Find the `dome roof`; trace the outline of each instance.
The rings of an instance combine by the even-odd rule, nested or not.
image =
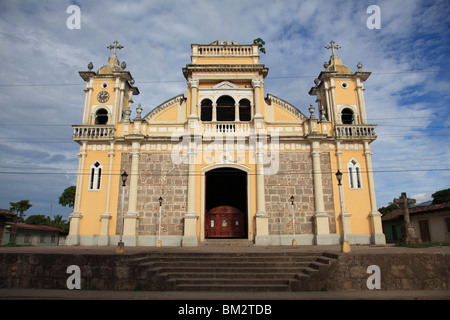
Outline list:
[[[326,71],[335,72],[337,72],[337,74],[353,74],[353,73],[346,65],[342,64],[341,60],[336,54],[331,56],[329,62],[328,61],[329,66],[327,68],[326,66]]]
[[[116,55],[114,54],[113,54],[109,57],[108,62],[108,63],[104,65],[98,70],[98,74],[110,74],[114,71],[123,71],[123,68],[119,65],[119,61]]]

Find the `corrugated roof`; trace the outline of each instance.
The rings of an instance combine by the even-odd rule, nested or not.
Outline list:
[[[410,215],[423,214],[427,214],[435,212],[440,211],[450,210],[450,202],[446,202],[446,203],[437,204],[433,205],[423,206],[410,207],[408,211]],[[399,219],[403,216],[403,209],[397,209],[386,215],[382,217],[382,221],[389,221]]]

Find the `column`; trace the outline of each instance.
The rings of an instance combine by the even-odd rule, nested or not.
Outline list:
[[[235,121],[240,121],[239,110],[239,104],[237,101],[235,104]]]
[[[339,192],[340,200],[342,203],[342,207],[344,208],[344,212],[341,212],[341,219],[339,219],[343,225],[342,228],[343,240],[341,241],[350,241],[351,239],[352,238],[348,237],[352,232],[351,231],[351,214],[346,211],[345,200],[345,196],[343,192],[343,185],[342,188],[339,188]],[[336,146],[336,148],[337,152],[336,152],[338,163],[338,170],[343,173],[348,171],[347,170],[347,169],[344,170],[342,166],[341,159],[342,152],[341,149],[341,141],[337,141]]]
[[[252,85],[254,89],[255,112],[254,119],[262,119],[263,117],[261,113],[260,91],[261,85],[262,87],[263,80],[258,78],[254,78],[256,79],[252,79]]]
[[[367,122],[364,105],[363,96],[362,92],[364,89],[360,78],[358,78],[356,79],[357,83],[357,87],[356,85],[357,91],[358,101],[361,118],[361,124],[366,124]]]
[[[105,211],[100,217],[101,223],[101,227],[100,234],[98,238],[98,245],[100,246],[105,245],[109,245],[109,229],[110,221],[112,217],[109,211],[110,197],[111,189],[112,171],[113,163],[113,159],[115,155],[114,150],[114,142],[110,142],[110,150],[108,154],[109,158],[109,169],[108,174],[107,191],[106,198]]]
[[[268,219],[269,217],[265,210],[265,199],[264,176],[264,170],[263,161],[264,151],[260,150],[259,149],[258,145],[260,141],[257,140],[255,145],[256,153],[255,152],[256,160],[256,209],[255,220],[256,230],[255,241],[255,245],[270,245],[269,229],[268,225],[269,223]]]
[[[366,163],[369,187],[370,200],[371,208],[369,215],[371,222],[371,238],[372,243],[377,244],[386,244],[385,236],[383,232],[382,227],[381,215],[378,211],[377,208],[375,190],[373,176],[373,171],[371,157],[372,153],[370,150],[370,146],[368,141],[364,141],[364,146],[365,150],[364,154],[366,158]]]
[[[335,94],[334,90],[335,88],[333,79],[330,78],[330,83],[331,101],[332,105],[331,106],[333,109],[335,119],[335,124],[339,124],[340,119],[338,119],[337,109],[335,99]]]
[[[213,102],[212,107],[212,122],[216,122],[217,120],[217,103],[215,102]]]
[[[331,244],[331,238],[329,232],[329,218],[324,208],[323,194],[322,177],[320,159],[321,152],[319,151],[320,145],[320,141],[312,141],[312,162],[314,191],[315,211],[314,220],[315,218],[315,228],[316,234],[315,236],[317,245],[322,245]]]
[[[130,246],[136,246],[137,242],[136,233],[139,216],[137,212],[137,198],[138,180],[139,158],[139,154],[140,142],[133,142],[131,155],[132,157],[131,166],[129,185],[128,206],[128,210],[124,217],[123,240],[124,244]]]
[[[66,241],[68,245],[80,245],[80,227],[82,216],[80,211],[81,197],[83,181],[85,163],[86,151],[86,142],[83,142],[80,153],[78,154],[79,158],[79,162],[77,180],[75,199],[74,208],[74,212],[69,215],[70,221],[70,225],[69,234]]]
[[[188,179],[187,202],[187,211],[185,215],[184,222],[184,232],[182,240],[182,246],[195,246],[198,244],[197,229],[197,224],[198,216],[196,210],[196,174],[195,170],[196,156],[197,155],[196,148],[196,142],[194,137],[194,141],[189,142],[189,149]]]
[[[191,113],[189,117],[190,118],[198,118],[196,110],[199,81],[198,79],[189,79],[188,82],[189,87],[190,85],[191,93]]]

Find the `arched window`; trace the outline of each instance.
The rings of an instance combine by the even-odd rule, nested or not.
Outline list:
[[[98,125],[106,125],[108,122],[108,112],[106,109],[102,108],[98,110],[97,111],[95,115],[95,124]]]
[[[349,179],[349,183],[350,189],[360,189],[362,188],[361,175],[361,168],[359,163],[354,159],[352,159],[347,165]]]
[[[208,99],[204,99],[201,103],[201,112],[200,110],[201,117],[201,121],[212,121],[212,101]]]
[[[342,110],[341,115],[342,124],[353,124],[354,122],[354,114],[352,110],[348,108],[346,108]]]
[[[245,99],[244,99],[239,102],[239,120],[242,121],[250,121],[251,119],[251,105],[249,100]]]
[[[91,164],[90,171],[89,190],[100,190],[101,184],[102,166],[97,160],[92,166]]]
[[[233,98],[229,96],[221,96],[217,101],[217,121],[235,121],[235,102]]]

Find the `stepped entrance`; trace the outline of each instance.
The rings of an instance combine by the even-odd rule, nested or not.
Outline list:
[[[206,172],[205,195],[205,239],[216,238],[247,238],[247,195],[247,173],[241,170],[232,168],[219,168]]]

